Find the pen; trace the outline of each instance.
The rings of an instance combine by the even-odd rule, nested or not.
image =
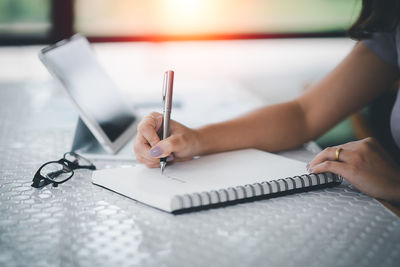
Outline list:
[[[172,107],[173,84],[174,78],[174,72],[170,70],[165,72],[164,76],[163,89],[162,100],[163,98],[163,113],[162,134],[162,139],[166,139],[169,135],[170,116]],[[167,161],[167,159],[168,158],[164,157],[160,159],[160,166],[162,174],[163,174]]]

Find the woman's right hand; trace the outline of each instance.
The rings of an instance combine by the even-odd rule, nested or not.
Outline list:
[[[148,167],[154,168],[160,166],[160,158],[167,157],[167,161],[181,161],[190,160],[199,153],[199,135],[197,131],[189,128],[175,121],[171,120],[170,129],[170,136],[167,138],[161,141],[157,133],[160,129],[162,124],[163,115],[159,113],[154,112],[144,117],[138,126],[138,132],[134,144],[134,149],[137,161],[144,164]]]

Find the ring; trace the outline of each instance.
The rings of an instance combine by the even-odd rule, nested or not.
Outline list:
[[[339,161],[339,159],[340,153],[343,149],[339,147],[340,148],[336,148],[335,155],[335,160],[338,161]]]

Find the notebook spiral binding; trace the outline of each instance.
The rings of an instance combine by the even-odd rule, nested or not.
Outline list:
[[[331,173],[322,173],[318,174],[307,174],[270,181],[260,182],[262,183],[247,184],[243,186],[230,187],[225,189],[215,190],[204,192],[198,192],[190,194],[180,195],[176,196],[176,197],[181,209],[184,209],[198,207],[238,200],[284,192],[289,192],[298,189],[321,185],[339,184],[344,180],[341,176]]]

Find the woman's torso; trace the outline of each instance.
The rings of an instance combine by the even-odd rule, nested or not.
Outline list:
[[[389,33],[375,33],[371,39],[365,40],[362,42],[368,47],[376,54],[388,63],[396,67],[400,72],[400,23],[393,32]],[[400,94],[398,93],[391,113],[390,124],[390,128],[391,134],[398,148],[400,149]]]

